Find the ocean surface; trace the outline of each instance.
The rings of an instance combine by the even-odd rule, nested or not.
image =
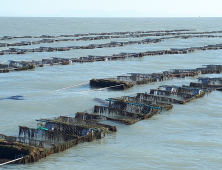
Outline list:
[[[155,170],[164,169],[200,169],[205,170],[222,168],[222,92],[215,91],[185,105],[175,105],[171,111],[164,112],[130,126],[118,124],[118,132],[108,134],[105,138],[88,143],[83,143],[60,153],[54,154],[35,163],[22,165],[5,165],[0,168],[5,169],[76,169],[93,170],[114,169],[118,170],[149,169]],[[0,100],[0,133],[8,135],[17,135],[19,125],[32,126],[35,119],[44,118],[50,118],[62,115],[72,115],[77,112],[90,111],[95,104],[100,105],[93,98],[107,99],[111,97],[134,96],[139,92],[148,92],[152,88],[156,88],[160,85],[188,85],[191,81],[197,82],[196,77],[167,81],[135,86],[125,91],[114,91],[110,90],[100,91],[87,91],[91,88],[86,84],[58,91],[56,90],[84,83],[93,78],[110,78],[129,73],[151,73],[165,71],[172,69],[193,69],[206,64],[222,64],[222,50],[212,50],[208,51],[197,51],[187,54],[148,56],[141,58],[130,58],[122,60],[86,63],[75,63],[65,66],[50,66],[38,67],[33,70],[0,74],[0,98],[6,98],[11,96],[20,95],[24,96],[24,100]],[[76,34],[85,33],[133,31],[149,31],[183,29],[194,29],[198,31],[217,31],[222,29],[222,18],[204,18],[197,18],[0,18],[0,36],[17,36],[32,35],[30,36]],[[50,57],[76,58],[91,55],[108,55],[123,52],[139,52],[159,50],[166,50],[170,48],[181,48],[201,46],[222,43],[222,38],[193,38],[189,39],[171,39],[153,44],[135,44],[122,47],[73,50],[62,52],[27,53],[23,55],[0,55],[0,63],[9,60],[39,60]],[[125,39],[110,39],[94,41],[64,42],[18,47],[19,48],[32,48],[38,46],[63,46],[102,43],[113,41],[130,41],[135,39],[131,38]],[[23,41],[23,39],[2,40],[2,42],[14,42]],[[217,77],[222,76],[217,74],[201,76]],[[2,46],[0,50],[7,48]]]

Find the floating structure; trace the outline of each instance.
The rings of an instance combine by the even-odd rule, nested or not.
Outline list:
[[[191,82],[190,85],[192,87],[205,88],[211,89],[215,89],[222,88],[222,85],[215,85],[207,84],[199,83]]]
[[[0,64],[0,73],[6,73],[10,71],[20,71],[25,70],[34,69],[36,65],[36,63],[32,62],[20,61],[16,61],[10,60],[12,61],[8,61],[8,64]]]
[[[167,33],[163,34],[133,34],[121,36],[108,36],[88,37],[84,37],[77,39],[43,39],[35,41],[25,41],[13,43],[0,43],[0,47],[21,46],[33,45],[37,44],[48,43],[52,43],[66,41],[82,41],[99,40],[108,39],[127,38],[137,38],[141,37],[158,36],[164,36],[175,35],[175,34],[170,33]],[[194,35],[190,35],[188,36],[181,36],[167,37],[156,39],[152,39],[155,40],[163,40],[170,39],[175,38],[173,39],[179,38],[183,39],[194,38],[221,38],[222,36],[214,35],[200,35],[196,36]],[[136,41],[120,42],[116,42],[112,41],[108,47],[114,47],[120,45],[139,44],[143,43],[146,39],[144,40]],[[85,46],[76,46],[80,48],[78,49],[83,49],[96,48],[96,46],[92,44]],[[56,51],[62,51],[65,50],[58,47],[56,48],[50,47],[46,50],[49,52]],[[26,52],[26,50],[22,49],[19,50],[21,51],[18,50],[17,54],[25,54]],[[177,33],[176,35],[180,35],[185,33]],[[39,50],[43,50],[45,49],[39,48]],[[17,51],[10,51],[12,52],[16,52]],[[98,46],[102,47],[101,45]],[[13,49],[15,48],[10,48]]]
[[[18,66],[13,65],[9,64],[0,64],[0,73],[4,73],[15,70],[15,71],[22,70],[31,69],[35,67],[35,66],[52,65],[56,65],[60,64],[65,65],[71,64],[74,62],[78,62],[82,63],[86,62],[103,61],[121,59],[125,59],[131,57],[140,57],[152,55],[156,55],[177,54],[183,54],[195,51],[196,50],[210,50],[214,49],[214,50],[218,49],[222,49],[222,44],[212,45],[206,46],[202,47],[204,48],[199,47],[195,47],[183,49],[174,49],[155,51],[151,51],[136,53],[124,53],[114,54],[110,56],[92,56],[76,58],[52,58],[42,59],[42,61],[34,61],[36,60],[28,61],[10,61],[10,63],[14,62],[22,64],[26,63],[25,66],[24,66],[19,69],[18,70]],[[207,74],[213,72],[215,72],[215,70],[220,70],[216,66],[215,67],[203,68],[196,68],[199,69],[197,70],[202,72],[202,74]],[[185,74],[192,76],[192,74],[193,70],[189,70],[189,69],[185,70],[179,69],[175,69],[174,72],[178,72],[179,73],[184,72],[184,76],[186,76]],[[178,76],[180,75],[174,75],[176,76],[174,77]]]
[[[0,51],[0,55],[9,54],[24,54],[27,52],[45,52],[62,51],[66,51],[78,49],[92,49],[99,48],[118,47],[128,45],[139,44],[143,44],[158,43],[164,40],[171,39],[176,39],[180,38],[184,39],[191,38],[204,38],[202,37],[209,38],[217,38],[215,37],[221,38],[222,36],[216,36],[203,35],[199,36],[184,36],[164,37],[156,39],[151,39],[147,38],[142,40],[135,41],[117,42],[111,41],[110,43],[96,44],[92,44],[80,46],[76,46],[58,47],[37,47],[29,49],[23,49],[13,48],[5,49]],[[210,50],[214,49],[214,50],[218,49],[222,49],[221,44],[217,44],[215,45],[209,45],[202,47],[195,47],[180,49],[174,49],[168,50],[163,53],[163,51],[162,54],[185,54],[191,51],[200,50]],[[39,41],[35,42],[24,42],[11,44],[7,43],[1,43],[0,46],[1,47],[16,46],[33,45],[33,43],[40,43],[43,41],[44,43],[48,43],[57,42],[54,40],[50,40],[46,41],[45,39],[40,42]],[[69,41],[77,41],[74,39],[70,39]],[[67,39],[66,39],[62,41],[68,41]]]
[[[51,35],[31,36],[4,36],[0,37],[0,40],[9,40],[19,38],[41,38],[40,40],[32,41],[24,41],[12,43],[0,43],[0,47],[8,47],[12,46],[12,48],[4,49],[0,51],[0,55],[9,54],[25,54],[28,52],[44,52],[63,51],[67,51],[77,49],[84,49],[105,48],[122,46],[136,44],[142,44],[157,43],[169,39],[181,38],[185,39],[190,38],[211,38],[222,37],[217,33],[222,33],[222,31],[197,32],[197,31],[189,29],[180,29],[178,30],[147,31],[123,32],[97,33],[76,34],[66,35],[61,35],[55,36]],[[90,55],[78,58],[52,58],[42,59],[42,61],[7,61],[11,63],[7,64],[1,63],[0,66],[0,73],[6,73],[12,71],[16,71],[23,70],[32,69],[36,66],[51,65],[55,65],[59,64],[66,65],[76,62],[82,63],[86,62],[105,61],[110,60],[125,59],[131,57],[138,57],[159,55],[176,54],[185,54],[196,51],[205,50],[215,50],[222,49],[222,43],[218,44],[212,45],[207,45],[200,47],[181,48],[179,49],[175,48],[171,48],[167,50],[149,51],[142,52],[136,53],[122,53],[104,56],[98,56]],[[96,44],[92,44],[77,46],[55,47],[42,47],[42,46],[29,49],[19,49],[15,46],[24,46],[45,43],[53,43],[63,41],[81,41],[96,40],[118,38],[130,38],[147,37],[149,36],[162,36],[159,38],[148,38],[140,40],[119,42],[112,41],[108,43]],[[76,39],[73,37],[80,37]],[[96,37],[92,37],[93,34]],[[142,85],[145,82],[141,82]],[[202,74],[204,71],[202,69]]]
[[[102,36],[107,35],[121,35],[132,34],[136,34],[153,33],[168,33],[173,32],[175,34],[177,32],[183,32],[187,31],[187,32],[191,31],[195,31],[195,29],[176,29],[174,30],[167,30],[151,31],[143,31],[127,32],[118,32],[102,33],[91,33],[79,34],[63,35],[49,35],[33,36],[27,36],[29,35],[23,36],[4,36],[0,37],[0,40],[7,40],[19,38],[50,38],[67,37],[80,37],[85,36],[98,35]],[[218,33],[222,32],[222,31],[215,31],[211,32],[201,32],[203,33]],[[192,34],[194,34],[198,32],[192,32]],[[202,33],[200,32],[199,32],[197,33],[200,34]],[[183,34],[188,34],[186,33],[185,33]]]
[[[36,60],[28,61],[7,61],[11,63],[7,64],[0,64],[0,73],[5,73],[11,71],[25,70],[35,68],[33,67],[38,66],[42,67],[44,65],[56,65],[60,64],[65,65],[72,64],[73,62],[77,62],[82,63],[87,62],[104,61],[111,60],[109,61],[120,59],[125,59],[131,57],[135,57],[152,56],[157,55],[178,54],[185,54],[196,51],[203,50],[215,50],[222,49],[222,44],[218,44],[214,45],[208,45],[201,47],[194,47],[178,49],[173,48],[166,50],[150,51],[135,53],[122,53],[105,56],[97,56],[89,55],[85,57],[75,58],[59,58],[51,57],[53,58],[42,59],[42,61],[34,61]],[[53,51],[66,51],[72,49],[82,49],[82,47],[76,46],[71,46],[67,47],[43,47],[32,49],[31,48],[30,52],[34,52]],[[175,74],[174,76],[184,76],[188,75],[192,76],[193,72],[193,70],[185,69],[187,70],[176,69],[174,70]],[[0,52],[2,55],[6,53],[10,54],[19,52],[21,54],[29,51],[30,50],[26,49],[26,51],[20,49],[18,50],[14,48],[9,48],[11,49]],[[198,71],[200,71],[204,74],[210,73],[210,71],[215,72],[216,67],[215,68],[211,67],[212,68],[198,68]],[[102,44],[97,44],[94,46],[95,45],[89,45],[89,50],[90,49],[94,48],[96,45],[96,48],[109,47],[111,46],[106,44],[100,45]],[[147,39],[143,41],[144,43],[153,42],[157,40],[153,40]],[[124,45],[124,43],[120,43],[112,42],[111,45],[115,44]],[[183,70],[184,74],[182,75],[176,75],[176,72],[181,73]],[[88,47],[84,45],[84,49],[87,49]],[[145,82],[141,82],[142,85]],[[23,65],[19,67],[18,66],[18,65]],[[135,43],[139,43],[137,42],[132,42]],[[14,64],[12,63],[16,63],[16,65]],[[145,75],[143,76],[147,76],[149,75]],[[25,65],[23,64],[26,63]]]
[[[112,79],[91,79],[90,82],[90,86],[93,87],[103,87],[101,88],[107,87],[115,89],[127,89],[133,87],[133,84],[131,82],[125,81],[120,81]]]
[[[101,139],[109,131],[117,132],[117,127],[108,124],[100,123],[100,121],[104,121],[102,117],[97,115],[90,115],[86,113],[76,113],[75,117],[70,117],[62,116],[52,119],[37,119],[37,128],[33,128],[24,126],[19,126],[19,136],[8,136],[1,134],[0,137],[0,152],[5,154],[0,154],[0,160],[11,160],[17,158],[23,157],[19,160],[15,163],[29,163],[37,161],[40,159],[55,153],[61,152],[82,142],[90,142],[96,139]]]
[[[192,83],[191,81],[190,86],[174,86],[164,85],[160,86],[156,89],[151,89],[149,93],[137,93],[136,96],[125,96],[114,98],[108,98],[103,103],[107,102],[106,106],[101,106],[95,105],[93,109],[92,113],[84,112],[78,112],[73,116],[61,116],[51,119],[37,119],[37,126],[35,127],[19,126],[19,134],[16,136],[8,136],[1,134],[0,137],[0,153],[0,162],[15,160],[14,163],[29,163],[34,162],[49,155],[63,151],[80,143],[85,142],[90,142],[96,139],[100,139],[106,135],[109,131],[113,132],[117,132],[117,127],[111,122],[115,122],[123,124],[130,125],[142,120],[150,118],[159,113],[173,109],[173,104],[184,104],[198,98],[203,97],[206,93],[211,92],[208,88],[214,89],[218,87],[219,85],[212,86],[208,84],[198,83]],[[212,66],[208,66],[208,68]]]
[[[208,93],[216,89],[222,89],[221,78],[197,78],[201,83],[191,82],[189,86],[174,86],[164,85],[160,86],[156,89],[150,89],[150,92],[138,93],[133,96],[124,96],[105,99],[102,106],[94,105],[92,113],[84,112],[78,112],[73,116],[61,116],[50,119],[36,119],[36,127],[18,126],[18,134],[13,136],[11,135],[0,134],[0,163],[10,162],[22,164],[35,162],[52,154],[60,152],[83,142],[90,142],[94,140],[103,138],[108,133],[117,132],[116,122],[127,125],[131,125],[141,120],[147,119],[157,114],[173,109],[173,104],[182,104],[186,105],[187,103],[204,96]],[[23,70],[32,69],[38,66],[61,64],[63,65],[72,64],[72,62],[89,62],[122,59],[130,57],[141,57],[149,55],[180,54],[184,54],[198,50],[212,50],[222,49],[222,44],[218,44],[201,47],[195,47],[179,49],[174,49],[155,51],[149,51],[137,53],[126,53],[114,54],[110,56],[90,56],[78,58],[48,58],[41,61],[33,61],[29,62],[21,61],[9,61],[8,64],[0,64],[0,72],[8,72],[12,70]],[[115,79],[93,79],[89,82],[92,87],[111,88],[117,88],[126,89],[131,87],[136,84],[145,84],[152,82],[170,80],[174,78],[183,78],[187,76],[195,76],[199,74],[205,74],[220,73],[222,70],[222,65],[205,65],[205,68],[187,69],[173,69],[159,73],[128,73],[127,75],[119,76]],[[0,55],[9,54],[24,54],[27,52],[40,52],[67,51],[73,49],[88,49],[112,47],[134,44],[139,44],[156,43],[169,38],[183,38],[216,37],[220,36],[207,35],[189,36],[183,36],[165,37],[158,39],[147,39],[138,41],[118,42],[112,42],[104,44],[92,44],[84,46],[54,47],[42,47],[31,49],[22,49],[12,48],[0,51]],[[104,33],[75,34],[73,35],[60,35],[59,37],[80,37],[78,41],[95,40],[113,38],[121,38],[153,36],[164,36],[186,34],[186,32],[180,33],[175,33],[178,31],[192,31],[190,30],[167,30],[169,31],[151,32],[126,32]],[[14,46],[31,45],[37,43],[53,43],[57,41],[75,41],[78,39],[51,39],[58,37],[46,35],[34,37],[30,36],[15,37],[5,36],[0,38],[0,40],[7,40],[15,38],[43,38],[43,40],[26,42],[0,44],[3,46]],[[216,33],[222,33],[222,31],[215,31],[211,32],[203,32],[199,34]],[[13,96],[8,99],[23,99],[22,96]],[[82,36],[90,36],[92,35],[101,35],[96,37],[81,37]],[[191,32],[191,34],[198,34],[197,32]]]
[[[94,33],[82,34],[64,35],[52,36],[48,35],[36,36],[13,36],[15,37],[10,36],[6,36],[0,37],[0,40],[8,40],[18,38],[44,38],[36,41],[25,41],[13,43],[0,43],[0,47],[18,46],[22,46],[38,44],[45,43],[51,43],[65,41],[84,41],[95,40],[124,38],[136,38],[140,37],[157,36],[172,36],[170,35],[176,36],[173,38],[181,38],[185,39],[190,38],[211,38],[220,37],[222,36],[214,35],[203,35],[204,34],[222,33],[222,31],[199,32],[189,32],[192,30],[181,29],[183,30],[175,30],[155,31],[147,31],[127,32],[122,32],[102,33]],[[67,37],[80,37],[82,38],[74,39],[69,39]],[[98,35],[100,36],[93,37],[89,37],[93,35]],[[201,35],[195,36],[194,35],[197,34],[201,34]],[[65,37],[64,39],[59,38],[60,37]],[[53,38],[58,38],[60,39],[51,39]],[[178,36],[180,35],[184,35],[185,36]],[[190,35],[186,35],[187,34],[192,34]],[[186,31],[188,32],[183,32]]]
[[[168,71],[164,71],[161,73],[128,73],[125,75],[117,76],[117,78],[101,79],[95,79],[95,78],[90,80],[90,86],[93,87],[101,87],[103,88],[108,87],[106,88],[120,89],[124,90],[133,87],[133,85],[136,85],[147,84],[153,82],[171,80],[174,78],[179,78],[192,77],[196,76],[200,74],[209,74],[218,73],[222,72],[222,65],[203,65],[206,66],[202,68],[190,69],[172,69]],[[179,96],[186,98],[190,98],[193,94],[183,94],[183,91],[190,91],[191,93],[196,90],[194,89],[181,88],[174,86],[176,87],[168,87],[164,90],[152,90],[151,89],[150,94],[162,94],[167,95],[176,94]],[[201,87],[211,87],[209,86],[221,88],[219,87],[221,86],[217,86],[216,87],[215,82],[221,84],[222,80],[222,78],[201,78],[201,77],[196,79],[203,82],[203,84],[208,84],[206,85],[202,85],[201,83]],[[184,103],[187,101],[180,101],[176,100],[173,102],[178,103]],[[205,82],[214,82],[211,86],[210,84]],[[196,91],[196,95],[201,93]],[[169,89],[173,89],[171,93]]]
[[[222,84],[222,77],[208,78],[210,77],[201,77],[197,78],[198,80],[198,82],[200,82],[204,84],[210,84],[214,85],[218,84]]]

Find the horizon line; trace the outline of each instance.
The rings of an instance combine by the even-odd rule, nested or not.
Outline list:
[[[1,17],[7,17],[22,18],[26,18],[24,17],[31,18],[35,17],[38,18],[36,17],[43,18],[47,18],[45,17],[52,18],[80,18],[222,18],[221,16],[202,16],[204,17],[200,16],[128,16],[130,17],[126,16],[0,16]]]

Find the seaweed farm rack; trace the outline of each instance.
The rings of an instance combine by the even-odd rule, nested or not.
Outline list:
[[[192,82],[188,85],[177,86],[173,85],[164,85],[160,86],[155,89],[150,89],[150,92],[138,93],[133,96],[123,96],[104,100],[105,106],[95,105],[91,112],[78,112],[71,116],[61,116],[49,119],[36,119],[36,127],[20,126],[18,128],[19,133],[15,135],[0,134],[0,160],[3,164],[0,165],[4,165],[4,163],[28,163],[35,162],[52,154],[60,152],[84,142],[90,142],[94,140],[99,140],[109,133],[117,133],[117,124],[131,125],[139,121],[150,118],[153,116],[162,112],[166,112],[172,109],[174,104],[183,105],[202,97],[216,89],[222,88],[221,78],[199,78],[197,79],[203,83]],[[216,72],[221,71],[221,66],[217,66]],[[208,66],[209,70],[207,72],[213,71],[212,67]]]

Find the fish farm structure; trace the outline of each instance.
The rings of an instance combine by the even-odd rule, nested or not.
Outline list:
[[[162,85],[151,89],[145,92],[138,92],[133,95],[120,96],[103,99],[95,99],[104,104],[92,106],[91,111],[80,111],[72,115],[67,114],[51,118],[36,118],[35,123],[31,126],[19,125],[15,134],[0,134],[0,166],[11,163],[20,164],[32,163],[55,153],[59,153],[84,142],[90,142],[104,138],[108,133],[118,133],[118,124],[131,125],[143,120],[148,119],[158,114],[172,110],[176,104],[179,107],[188,107],[189,102],[203,97],[207,94],[222,91],[222,77],[205,77],[202,75],[211,74],[220,74],[222,71],[222,65],[218,64],[209,64],[199,68],[189,69],[172,69],[155,73],[128,73],[111,78],[93,78],[87,82],[81,84],[89,84],[91,90],[105,89],[118,90],[126,90],[140,85],[144,85],[157,82],[170,81],[174,79],[181,79],[191,77],[196,80],[186,85]],[[1,36],[0,41],[4,41],[0,45],[0,56],[21,55],[29,53],[52,53],[63,52],[73,50],[87,50],[99,48],[114,48],[139,44],[150,44],[159,43],[171,39],[213,38],[221,38],[222,30],[204,32],[200,32],[190,29],[176,29],[174,30],[153,31],[117,32],[91,33],[66,35],[14,36]],[[18,60],[7,60],[0,63],[0,73],[10,74],[10,72],[17,71],[34,70],[38,67],[60,65],[65,66],[80,63],[103,62],[117,60],[124,60],[130,58],[140,58],[148,56],[152,57],[157,56],[165,57],[168,55],[173,55],[194,53],[198,51],[222,50],[222,43],[217,43],[197,47],[177,48],[173,48],[151,51],[121,52],[116,54],[100,55],[90,55],[70,58],[56,57],[41,58],[37,60],[28,61]],[[121,41],[113,41],[106,43],[80,45],[60,46],[35,46],[42,44],[49,44],[68,41],[73,42],[115,39],[121,39]],[[23,96],[14,96],[4,98],[0,98],[0,100],[23,100]],[[13,39],[30,39],[32,40],[8,43]],[[123,41],[125,38],[138,38],[134,41]]]
[[[7,134],[0,134],[0,162],[4,164],[4,162],[9,163],[15,163],[22,164],[35,162],[52,154],[60,152],[84,142],[89,142],[103,138],[108,133],[117,133],[117,126],[112,123],[113,122],[127,125],[131,125],[139,121],[150,118],[153,116],[162,112],[166,112],[172,109],[174,104],[183,105],[196,99],[200,98],[213,91],[222,88],[221,76],[217,78],[197,77],[198,82],[192,82],[188,85],[177,86],[175,85],[162,85],[154,89],[150,89],[150,92],[138,93],[133,96],[124,96],[105,99],[106,106],[95,105],[92,110],[92,112],[78,112],[73,116],[61,116],[49,119],[37,118],[35,127],[19,126],[18,129],[18,134],[14,136],[7,136]],[[206,67],[192,70],[170,70],[170,71],[157,74],[153,73],[154,74],[131,73],[126,76],[118,76],[117,79],[122,79],[129,80],[125,82],[140,84],[136,82],[146,81],[146,83],[151,82],[169,80],[173,77],[182,78],[189,76],[195,76],[200,73],[205,74],[220,73],[222,70],[222,65],[206,65]],[[114,87],[114,84],[105,84],[102,80],[102,87]],[[94,80],[89,83],[93,86],[96,80]]]

